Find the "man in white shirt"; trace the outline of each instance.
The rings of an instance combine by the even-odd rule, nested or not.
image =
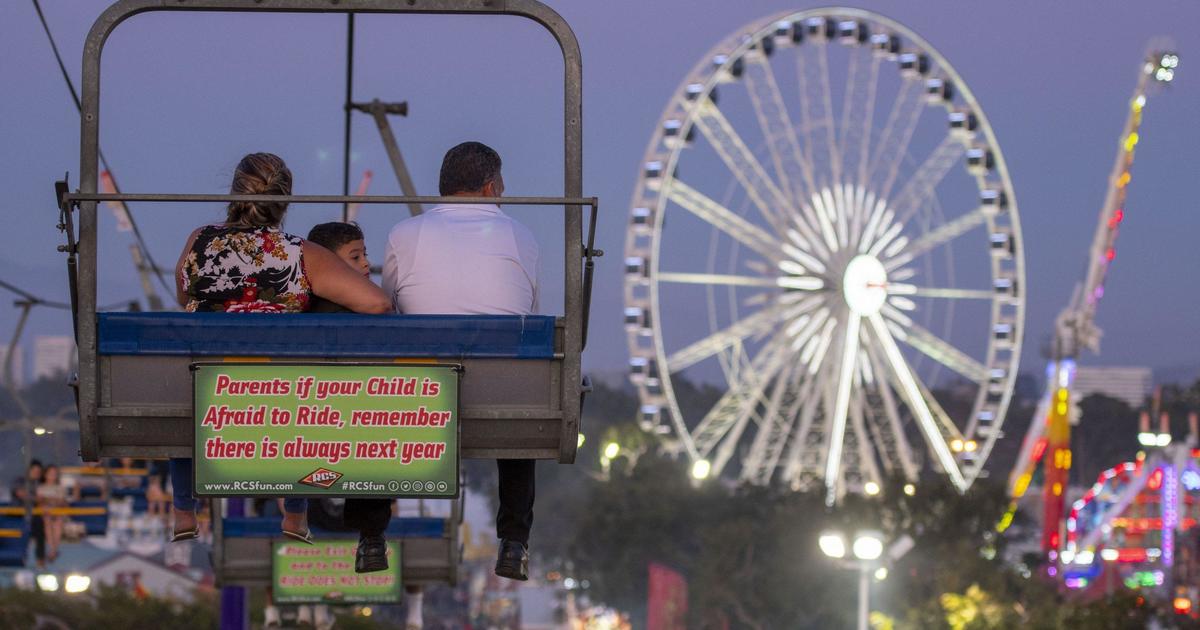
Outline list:
[[[383,289],[390,295],[397,311],[406,314],[534,314],[538,309],[538,248],[531,231],[505,214],[496,204],[457,204],[440,206],[400,223],[390,232],[383,267]],[[533,518],[535,460],[498,460],[500,506],[497,515],[497,533],[501,541],[495,574],[512,579],[527,580],[528,540]],[[478,142],[465,142],[448,150],[440,170],[439,188],[441,196],[500,197],[504,190],[500,158],[494,150]]]

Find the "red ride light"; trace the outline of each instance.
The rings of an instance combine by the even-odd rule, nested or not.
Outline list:
[[[1036,443],[1031,455],[1033,462],[1038,462],[1044,454],[1047,447],[1047,441],[1044,437]]]
[[[1163,476],[1163,472],[1161,468],[1154,470],[1146,486],[1151,490],[1156,490],[1161,487]]]
[[[1186,614],[1191,610],[1192,604],[1191,600],[1185,597],[1176,597],[1173,603],[1174,609],[1177,614]]]
[[[1144,549],[1136,548],[1124,548],[1118,550],[1118,557],[1117,561],[1123,563],[1137,563],[1146,561],[1147,557],[1146,551]]]

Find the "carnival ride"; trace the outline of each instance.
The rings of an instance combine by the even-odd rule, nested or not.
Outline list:
[[[885,473],[916,480],[924,458],[910,440],[924,440],[934,464],[961,491],[977,478],[998,436],[1013,389],[1024,330],[1024,258],[1016,200],[999,144],[978,101],[948,61],[913,31],[885,17],[858,9],[826,8],[779,14],[741,28],[711,50],[687,75],[666,107],[640,167],[625,243],[625,318],[633,382],[640,396],[642,428],[663,435],[669,449],[688,456],[697,479],[731,470],[741,480],[761,484],[777,481],[799,490],[823,486],[830,504],[847,492],[877,494]],[[674,382],[685,370],[724,381],[725,393],[707,412],[688,414]],[[947,396],[932,393],[947,384],[967,389],[949,414]]]
[[[1178,612],[1188,612],[1196,598],[1195,575],[1200,566],[1197,560],[1197,525],[1200,521],[1200,437],[1196,412],[1188,414],[1188,435],[1181,441],[1172,441],[1167,413],[1161,414],[1157,433],[1150,430],[1150,413],[1142,412],[1138,440],[1144,449],[1134,461],[1122,463],[1101,473],[1094,484],[1073,503],[1065,521],[1065,543],[1060,553],[1050,552],[1061,568],[1061,575],[1067,588],[1103,588],[1110,593],[1117,585],[1132,589],[1161,590],[1171,597]],[[1188,602],[1182,611],[1181,601]]]
[[[1138,80],[1129,105],[1129,113],[1119,141],[1117,155],[1090,249],[1085,276],[1056,320],[1046,387],[1009,478],[1008,485],[1013,502],[1000,525],[1002,531],[1011,523],[1018,502],[1030,487],[1036,465],[1043,462],[1042,501],[1042,552],[1056,555],[1063,547],[1062,529],[1068,475],[1071,464],[1070,427],[1076,423],[1073,388],[1076,362],[1084,349],[1098,353],[1101,333],[1095,322],[1097,308],[1105,292],[1105,280],[1115,256],[1115,242],[1126,213],[1125,203],[1144,109],[1155,88],[1170,83],[1175,77],[1179,61],[1178,55],[1167,49],[1149,51],[1139,67]]]
[[[81,99],[80,191],[71,193],[65,181],[55,184],[65,245],[80,362],[78,393],[81,453],[85,460],[120,456],[158,458],[190,455],[194,418],[190,366],[198,360],[219,360],[223,356],[253,357],[254,361],[391,364],[397,361],[454,361],[464,366],[458,411],[462,457],[551,459],[571,464],[577,448],[582,399],[589,386],[580,374],[580,356],[586,341],[593,263],[597,200],[582,197],[581,57],[573,31],[555,12],[535,0],[512,0],[496,5],[450,0],[419,6],[399,0],[350,0],[346,2],[278,1],[265,6],[234,0],[209,0],[169,5],[151,0],[120,0],[98,17],[85,44]],[[116,313],[97,306],[97,204],[107,203],[132,221],[125,202],[227,202],[240,199],[231,195],[127,194],[102,180],[99,136],[100,54],[111,32],[129,16],[148,11],[242,11],[344,14],[349,19],[348,78],[353,56],[353,16],[386,13],[408,14],[515,15],[542,24],[561,46],[564,64],[563,95],[564,180],[562,197],[507,197],[498,203],[562,208],[564,231],[564,316],[474,317],[377,316],[369,322],[350,316],[331,323],[319,315],[254,322],[247,316],[197,318],[193,313]],[[260,585],[270,580],[270,541],[279,527],[246,515],[243,501],[235,497],[218,501],[214,517],[214,569],[222,585]],[[460,548],[457,531],[461,518],[461,496],[449,515],[394,519],[387,532],[400,540],[406,583],[455,582]],[[404,204],[415,215],[424,203],[435,204],[448,199],[416,196],[385,116],[400,113],[394,103],[353,103],[347,87],[346,118],[353,109],[374,115],[404,196],[348,195],[348,172],[342,195],[267,198],[292,204],[341,203],[345,219],[361,204]],[[146,255],[137,267],[144,281],[163,271]],[[588,235],[583,235],[584,207],[591,209]],[[271,335],[290,329],[286,343]],[[456,202],[498,202],[458,197]]]

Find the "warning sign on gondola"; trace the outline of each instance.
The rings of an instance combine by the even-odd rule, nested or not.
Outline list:
[[[334,541],[319,540],[315,545],[286,541],[276,541],[273,546],[272,576],[273,580],[273,600],[275,604],[334,603],[399,603],[401,598],[401,567],[399,542],[388,541],[388,567],[386,571],[359,574],[354,571],[354,565],[357,542],[352,540]]]
[[[196,496],[362,496],[457,497],[459,456],[458,387],[459,368],[453,365],[222,363],[200,363],[193,365],[195,422],[194,475]]]

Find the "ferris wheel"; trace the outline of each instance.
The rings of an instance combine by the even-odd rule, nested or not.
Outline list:
[[[980,105],[950,64],[914,32],[887,18],[860,9],[828,8],[781,14],[740,29],[701,59],[673,95],[649,144],[634,194],[625,249],[625,321],[643,428],[661,434],[667,448],[690,458],[695,478],[720,474],[759,484],[782,482],[798,490],[823,486],[830,504],[847,492],[874,494],[887,474],[915,480],[927,459],[963,491],[978,477],[999,432],[1013,389],[1022,340],[1024,268],[1017,206],[1002,154]]]

